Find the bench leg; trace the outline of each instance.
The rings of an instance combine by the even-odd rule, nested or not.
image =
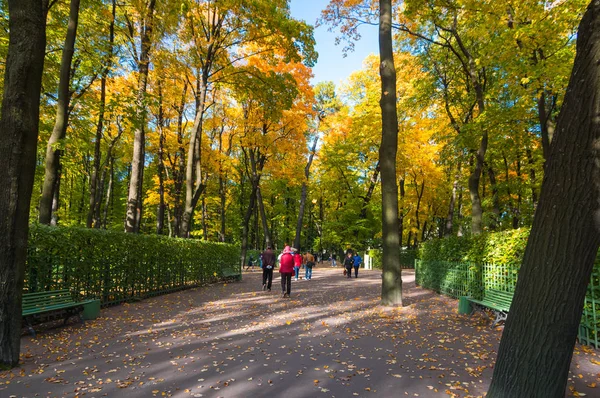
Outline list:
[[[29,318],[27,318],[29,317],[25,318],[26,325],[28,330],[33,338],[36,338],[36,334],[31,322]]]
[[[498,323],[506,320],[507,318],[507,313],[500,311],[495,311],[496,315],[496,317],[494,321],[492,323],[491,328],[494,328]]]

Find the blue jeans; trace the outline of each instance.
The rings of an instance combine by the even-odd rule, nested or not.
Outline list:
[[[294,266],[294,273],[295,279],[298,279],[299,277],[299,273],[300,267],[298,267]]]
[[[312,277],[312,267],[308,268],[310,267],[305,267],[306,269],[305,275],[305,279],[306,279],[310,280]]]

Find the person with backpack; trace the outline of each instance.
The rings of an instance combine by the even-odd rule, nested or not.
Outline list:
[[[358,276],[358,270],[362,261],[362,259],[357,252],[354,256],[353,259],[353,263],[355,278],[359,277]]]
[[[314,264],[315,266],[315,261],[314,257],[310,252],[306,252],[303,259],[304,260],[305,272],[305,279],[307,280],[311,280],[312,278],[312,271]]]
[[[276,258],[270,246],[268,246],[266,250],[262,253],[260,257],[262,262],[263,267],[262,290],[264,291],[266,290],[271,291],[273,272],[274,267]]]
[[[343,263],[344,267],[344,274],[348,277],[346,278],[351,278],[351,274],[354,263],[354,261],[351,250],[348,250],[345,258]]]
[[[289,246],[285,246],[280,261],[280,266],[279,270],[281,277],[282,294],[282,298],[288,297],[289,299],[291,292],[291,279],[294,272],[294,260]]]

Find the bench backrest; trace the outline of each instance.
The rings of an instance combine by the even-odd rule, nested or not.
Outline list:
[[[22,306],[23,310],[31,309],[40,307],[44,307],[49,305],[64,304],[73,303],[74,301],[71,294],[69,290],[66,289],[62,290],[48,291],[32,293],[27,293],[23,294],[23,302]]]
[[[508,292],[491,289],[485,291],[484,296],[485,296],[484,300],[489,302],[493,302],[497,306],[506,308],[508,310],[510,307],[514,294],[513,292]]]

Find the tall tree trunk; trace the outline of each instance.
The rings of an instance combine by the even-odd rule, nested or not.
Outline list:
[[[57,110],[55,122],[53,130],[47,145],[45,164],[45,172],[42,195],[40,201],[39,222],[43,224],[50,224],[52,213],[52,202],[57,183],[60,162],[60,158],[62,151],[59,147],[61,142],[65,137],[68,124],[70,92],[71,65],[74,52],[78,22],[80,0],[71,0],[68,26],[62,54],[58,92]]]
[[[52,209],[51,214],[52,214],[51,218],[50,225],[54,226],[58,226],[58,212],[60,205],[60,195],[61,173],[62,167],[59,163],[57,173],[57,178],[55,182],[56,186],[55,185],[52,201]]]
[[[107,228],[108,216],[109,207],[110,207],[113,194],[113,190],[114,168],[114,158],[110,154],[108,159],[109,163],[109,180],[107,189],[106,194],[102,225],[105,230]]]
[[[304,179],[302,185],[301,195],[299,209],[298,218],[296,226],[296,232],[294,242],[294,247],[300,250],[301,242],[301,234],[303,223],[303,218],[305,209],[310,171],[311,164],[312,164],[318,142],[319,137],[318,132],[318,127],[317,127],[314,140],[310,150],[309,158],[305,167],[304,172]]]
[[[190,236],[194,210],[200,197],[204,190],[205,186],[202,182],[201,157],[201,152],[203,129],[203,122],[208,86],[208,72],[203,71],[201,75],[201,86],[199,87],[200,93],[197,99],[196,115],[188,149],[185,176],[185,183],[186,191],[184,208],[182,218],[180,236],[186,238]]]
[[[41,82],[46,40],[45,10],[48,2],[44,0],[8,0],[9,22],[9,37],[8,52],[5,65],[4,87],[0,121],[0,187],[0,258],[0,365],[5,366],[17,366],[19,362],[20,342],[22,316],[21,311],[29,222],[30,202],[33,188],[36,160],[36,151],[38,135]]]
[[[112,61],[114,42],[114,30],[116,15],[116,0],[112,0],[112,18],[109,27],[109,36],[108,51],[101,77],[100,107],[95,137],[94,148],[94,159],[93,170],[90,181],[89,209],[86,224],[87,228],[94,226],[98,227],[100,223],[99,217],[102,192],[98,190],[98,183],[100,171],[101,159],[101,145],[103,136],[104,120],[106,101],[106,86],[108,74],[112,66]]]
[[[380,170],[380,162],[378,161],[370,179],[370,182],[366,194],[363,198],[363,203],[362,203],[360,216],[363,220],[367,218],[367,209],[378,181]]]
[[[600,126],[598,118],[600,111],[600,32],[600,0],[593,0],[584,15],[578,31],[577,52],[571,77],[559,117],[550,155],[546,162],[544,178],[539,202],[520,271],[512,306],[504,329],[488,397],[564,397],[569,369],[580,320],[586,290],[600,243],[598,220],[599,210],[599,152]]]
[[[248,240],[250,220],[254,211],[255,202],[256,196],[256,191],[253,183],[252,190],[250,194],[249,204],[244,216],[243,221],[242,229],[241,246],[241,253],[240,264],[242,270],[245,264],[247,251],[248,247]]]
[[[225,242],[226,224],[226,199],[225,180],[224,176],[220,175],[219,178],[219,190],[220,206],[219,210],[220,220],[220,224],[219,241]]]
[[[142,192],[145,152],[145,145],[146,106],[145,99],[146,95],[149,71],[150,54],[152,43],[152,35],[156,0],[150,0],[148,5],[147,14],[143,18],[141,30],[140,34],[141,38],[141,48],[139,60],[137,62],[139,75],[136,102],[136,112],[135,116],[136,124],[135,128],[132,160],[127,203],[127,210],[125,226],[125,231],[131,233],[138,233],[142,216],[141,214],[143,201],[141,196]]]
[[[554,133],[554,124],[552,118],[552,112],[555,106],[556,98],[552,95],[550,95],[550,107],[547,103],[546,92],[541,90],[538,97],[538,115],[541,133],[543,154],[545,160],[549,158],[551,150],[551,145]]]
[[[185,150],[183,143],[183,132],[184,134],[183,118],[185,111],[186,98],[188,85],[184,81],[184,86],[179,106],[177,110],[178,117],[177,120],[177,132],[178,154],[176,166],[174,166],[176,172],[173,173],[174,177],[174,193],[173,226],[173,234],[176,236],[180,236],[180,232],[181,220],[183,212],[182,205],[182,197],[184,180],[186,163]]]
[[[165,217],[165,211],[166,207],[165,200],[165,190],[164,181],[165,177],[164,150],[165,143],[163,103],[162,82],[159,81],[158,86],[159,104],[158,102],[159,112],[157,120],[157,124],[159,135],[158,162],[157,172],[159,181],[159,202],[157,210],[157,218],[156,233],[159,235],[163,234]]]
[[[535,208],[537,204],[538,198],[536,187],[535,188],[536,182],[536,172],[534,167],[535,163],[533,157],[533,155],[531,149],[527,148],[526,150],[526,154],[530,168],[529,179],[530,177],[531,191],[533,207]]]
[[[399,182],[400,198],[399,204],[398,225],[398,231],[400,243],[400,247],[402,245],[403,231],[403,224],[405,215],[404,212],[405,185],[405,177],[403,174],[400,178]]]
[[[494,215],[494,219],[490,227],[491,230],[496,230],[499,228],[501,211],[500,206],[499,196],[497,184],[495,174],[493,169],[490,164],[488,164],[487,171],[490,182],[492,193],[492,201],[493,207],[492,211]]]
[[[461,166],[459,162],[457,169],[457,172],[454,179],[451,197],[450,200],[448,214],[446,220],[445,227],[444,236],[451,236],[453,232],[453,228],[454,214],[456,203],[458,187],[459,182]]]
[[[272,242],[270,233],[267,221],[266,214],[264,207],[264,204],[260,188],[259,186],[257,189],[257,198],[258,210],[259,210],[262,223],[263,231],[265,239],[265,245],[268,247],[272,247]]]
[[[402,306],[402,291],[401,266],[398,254],[400,249],[400,242],[398,234],[398,188],[396,182],[396,160],[398,137],[398,121],[396,107],[396,75],[393,57],[393,43],[391,30],[392,24],[392,9],[391,0],[380,0],[379,36],[381,91],[380,103],[382,115],[382,139],[379,152],[379,158],[381,166],[382,206],[382,240],[383,252],[382,263],[383,267],[382,300],[383,305]]]

